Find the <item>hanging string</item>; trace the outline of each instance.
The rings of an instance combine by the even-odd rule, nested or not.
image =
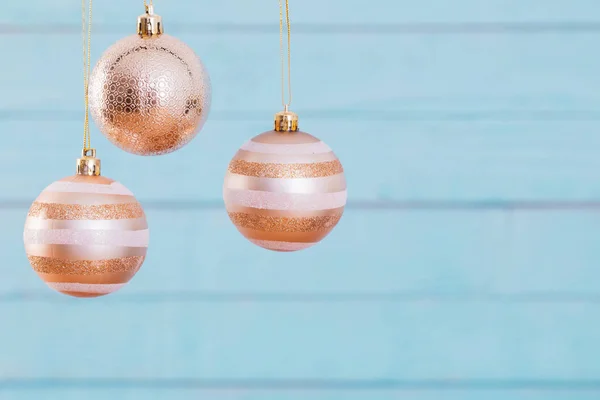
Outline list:
[[[89,121],[89,80],[91,69],[91,38],[92,16],[92,0],[89,0],[88,10],[86,14],[86,0],[82,0],[82,31],[83,53],[84,86],[84,97],[85,113],[84,124],[83,147],[84,153],[91,148]]]
[[[153,0],[149,0],[149,2],[148,2],[145,0],[144,1],[144,6],[147,7],[150,5],[151,6],[153,6]]]
[[[280,16],[280,44],[281,66],[281,74],[282,104],[287,112],[292,101],[291,71],[291,32],[289,10],[289,0],[285,0],[285,20],[287,28],[287,64],[288,86],[288,102],[285,101],[285,71],[284,38],[283,40],[284,32],[284,17],[282,0],[279,0]]]

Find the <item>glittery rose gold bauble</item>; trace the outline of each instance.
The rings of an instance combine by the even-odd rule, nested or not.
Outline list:
[[[140,268],[145,258],[149,239],[148,228],[144,211],[128,189],[119,183],[105,177],[75,175],[53,183],[45,189],[31,206],[25,223],[24,238],[26,252],[33,269],[50,287],[62,293],[77,297],[95,297],[112,293],[126,284]]]
[[[312,246],[324,238],[335,226],[341,218],[347,198],[346,183],[341,163],[327,145],[309,134],[302,132],[284,133],[269,131],[257,136],[242,146],[229,165],[224,184],[224,200],[230,218],[241,233],[252,242],[269,250],[282,251],[291,251],[300,250]]]
[[[193,139],[205,123],[210,109],[211,93],[209,76],[200,60],[188,46],[179,40],[165,33],[157,37],[148,38],[132,35],[117,42],[104,53],[91,74],[89,87],[90,107],[93,118],[101,131],[117,146],[128,152],[139,155],[158,155],[172,152],[184,146]]]

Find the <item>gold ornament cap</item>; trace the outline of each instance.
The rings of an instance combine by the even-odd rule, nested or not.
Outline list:
[[[281,133],[290,132],[296,132],[299,130],[298,125],[298,115],[295,113],[287,110],[286,106],[286,110],[275,114],[274,122],[275,128],[273,129],[277,132],[283,132]]]
[[[163,28],[162,19],[159,15],[154,14],[154,10],[152,5],[146,5],[146,13],[138,17],[138,24],[137,31],[138,35],[142,38],[149,38],[156,37],[160,36],[163,32]]]
[[[100,176],[101,168],[101,160],[96,158],[96,153],[95,149],[83,149],[82,152],[82,157],[77,159],[77,175],[92,176]]]

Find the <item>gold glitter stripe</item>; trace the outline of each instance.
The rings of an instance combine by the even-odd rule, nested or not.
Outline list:
[[[305,218],[316,217],[334,216],[341,217],[344,211],[344,207],[330,209],[316,210],[281,210],[263,209],[232,204],[227,204],[226,208],[229,213],[245,213],[251,215],[255,215],[275,217]]]
[[[28,256],[29,261],[35,271],[38,273],[58,275],[97,275],[109,273],[136,273],[146,257],[143,256],[136,256],[110,259],[106,260],[63,260],[50,257]]]
[[[55,259],[66,260],[100,260],[113,259],[134,256],[145,256],[147,252],[147,247],[133,247],[106,245],[82,245],[60,244],[26,244],[25,247],[26,254],[30,256],[51,257]]]
[[[138,202],[132,195],[116,195],[112,194],[90,193],[68,192],[55,192],[45,191],[40,194],[35,202],[42,203],[69,204],[92,205],[123,204]]]
[[[302,164],[261,163],[235,159],[230,162],[228,170],[232,173],[249,176],[264,178],[308,178],[325,177],[342,173],[343,168],[339,160],[325,162]]]
[[[236,212],[229,212],[228,214],[233,223],[238,227],[268,232],[312,232],[324,230],[329,230],[337,224],[342,215],[310,217],[302,217],[298,218],[265,216],[260,214]]]
[[[39,217],[47,219],[62,220],[111,220],[139,218],[144,217],[144,212],[139,202],[122,204],[90,205],[83,205],[44,203],[33,202],[28,214],[29,217]]]

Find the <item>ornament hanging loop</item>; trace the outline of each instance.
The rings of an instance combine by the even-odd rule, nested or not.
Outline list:
[[[145,14],[138,17],[137,33],[140,37],[145,39],[150,38],[157,37],[163,34],[163,27],[162,18],[158,15],[154,14],[154,9],[152,3],[148,4],[145,4]]]
[[[100,176],[101,172],[101,160],[96,158],[96,150],[92,148],[87,149],[83,149],[81,158],[77,158],[77,169],[76,171],[77,175],[90,176]]]

